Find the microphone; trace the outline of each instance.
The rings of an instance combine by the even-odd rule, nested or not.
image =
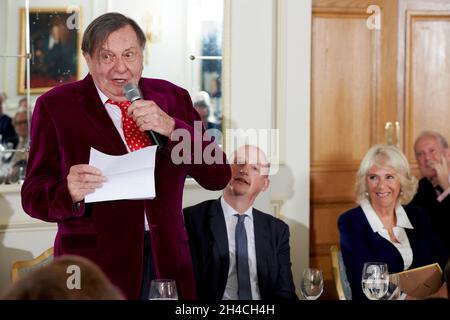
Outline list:
[[[123,93],[128,101],[133,102],[142,99],[142,94],[138,86],[132,83],[129,83],[124,86],[123,87]],[[161,149],[163,146],[162,140],[162,136],[158,133],[155,132],[151,130],[146,131],[146,132],[150,138],[153,144],[157,145],[157,149]]]

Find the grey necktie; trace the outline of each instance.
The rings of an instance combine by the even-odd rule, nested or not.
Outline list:
[[[250,282],[249,269],[248,260],[247,237],[244,222],[246,215],[240,214],[234,214],[238,219],[236,226],[235,234],[236,256],[236,267],[238,283],[238,300],[251,300],[252,298]]]

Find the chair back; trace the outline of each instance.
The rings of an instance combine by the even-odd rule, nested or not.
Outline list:
[[[444,280],[447,284],[447,291],[448,299],[450,299],[450,258],[448,258],[446,265],[444,269]]]
[[[330,248],[332,267],[332,272],[335,284],[335,285],[339,300],[352,300],[352,294],[350,286],[347,277],[345,267],[339,245],[332,245]]]
[[[54,250],[52,246],[37,257],[33,259],[21,261],[17,261],[13,263],[11,270],[11,278],[12,282],[17,281],[19,277],[31,271],[46,265],[50,263],[53,259],[53,252]]]

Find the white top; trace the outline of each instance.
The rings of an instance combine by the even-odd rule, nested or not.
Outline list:
[[[261,300],[259,289],[257,274],[257,268],[255,244],[253,216],[252,212],[254,208],[250,207],[246,212],[240,213],[233,209],[221,196],[221,204],[226,224],[228,240],[229,256],[229,266],[228,277],[223,297],[223,300],[238,300],[238,288],[236,268],[235,247],[235,230],[238,219],[234,214],[246,214],[249,218],[244,219],[244,223],[246,231],[248,248],[248,257],[250,282],[252,295],[253,300]]]
[[[123,141],[126,147],[128,152],[130,152],[130,150],[126,142],[124,135],[122,123],[122,115],[121,110],[119,106],[113,104],[107,103],[108,97],[105,95],[103,93],[98,87],[96,87],[100,98],[102,102],[105,106],[106,110]],[[144,213],[145,225],[145,230],[148,231],[149,229],[147,218],[145,214]]]
[[[130,150],[125,139],[123,130],[122,121],[122,115],[121,110],[119,106],[113,104],[107,103],[108,97],[103,94],[100,90],[101,89],[97,88],[100,98],[102,102],[105,106],[106,110],[122,139],[126,147],[128,152],[130,152]]]
[[[387,229],[385,229],[380,219],[367,199],[366,199],[361,202],[361,207],[373,231],[373,232],[377,232],[384,238],[394,245],[398,250],[403,258],[404,264],[404,270],[406,270],[411,266],[413,258],[413,254],[411,246],[405,230],[405,228],[414,229],[404,209],[401,205],[397,205],[395,211],[397,218],[397,225],[393,228],[393,232],[399,243],[391,241]]]

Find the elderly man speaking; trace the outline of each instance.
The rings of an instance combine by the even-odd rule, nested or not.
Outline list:
[[[222,189],[229,181],[231,172],[224,153],[217,146],[215,158],[223,161],[208,162],[175,164],[171,157],[171,152],[178,142],[170,139],[175,129],[188,131],[194,143],[194,121],[200,121],[187,91],[166,81],[142,78],[145,36],[135,21],[118,13],[107,13],[93,20],[85,31],[82,43],[82,50],[90,72],[83,80],[54,88],[40,97],[37,101],[32,120],[30,152],[26,178],[22,190],[22,202],[24,210],[31,216],[46,221],[59,223],[55,243],[55,255],[74,254],[86,257],[97,263],[111,280],[129,299],[148,298],[149,283],[154,278],[170,278],[176,281],[180,299],[196,299],[196,294],[193,270],[182,215],[182,197],[185,179],[188,174],[206,189]],[[164,140],[164,146],[156,153],[155,176],[156,197],[152,200],[121,200],[92,203],[84,203],[85,196],[101,186],[105,179],[99,169],[88,165],[91,147],[109,155],[122,155],[156,143],[145,132],[151,130]],[[124,96],[123,87],[130,83],[139,86],[143,98],[132,103]],[[210,148],[211,141],[195,141],[201,144],[201,149]]]

